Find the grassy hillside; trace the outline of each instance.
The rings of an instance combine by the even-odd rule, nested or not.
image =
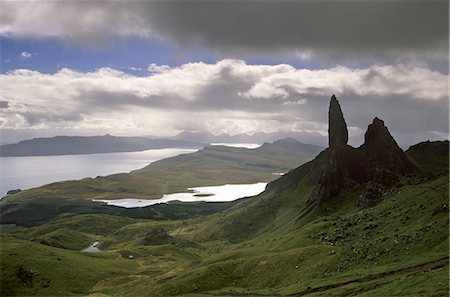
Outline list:
[[[449,141],[448,141],[422,142],[410,147],[406,152],[408,157],[411,162],[416,165],[423,174],[434,175],[442,174],[448,172]]]
[[[264,195],[249,199],[223,212],[204,218],[176,221],[155,221],[128,219],[115,216],[81,215],[58,220],[48,224],[24,230],[13,231],[2,237],[2,283],[16,295],[45,294],[43,295],[102,293],[108,296],[125,295],[169,296],[182,295],[240,296],[244,295],[343,296],[355,295],[362,296],[439,296],[448,293],[448,175],[421,184],[401,186],[381,203],[371,208],[360,209],[353,204],[359,194],[346,193],[333,203],[329,203],[303,216],[299,215],[302,198],[286,197],[288,206],[273,210],[274,214],[259,224],[249,225],[238,213],[267,212],[264,208],[254,208],[253,204],[264,199]],[[86,247],[95,240],[102,241],[100,248],[107,250],[99,254],[87,254],[75,251],[81,248],[72,244],[74,238]],[[52,238],[58,241],[59,247],[50,247],[35,239]],[[33,279],[33,285],[20,285],[33,270]],[[69,229],[73,238],[57,237]],[[61,276],[51,271],[65,271]],[[88,282],[82,281],[87,277],[93,278]],[[62,276],[70,281],[65,285]],[[134,260],[126,259],[133,254]],[[31,249],[37,253],[27,253]]]
[[[424,155],[416,151],[414,157],[409,150],[408,158],[414,158],[418,173],[406,176],[395,184],[379,203],[371,207],[362,207],[357,203],[366,189],[366,184],[347,185],[341,193],[330,200],[314,204],[309,200],[314,177],[309,174],[311,163],[296,169],[271,184],[266,191],[258,196],[238,201],[210,215],[178,220],[150,220],[136,216],[132,218],[121,215],[91,214],[62,217],[36,227],[2,229],[1,270],[2,295],[157,296],[447,296],[449,288],[449,246],[448,225],[449,171],[439,171],[443,162],[449,163],[440,154]],[[79,252],[96,240],[103,252],[94,254]]]

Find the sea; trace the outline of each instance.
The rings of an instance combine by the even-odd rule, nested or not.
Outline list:
[[[15,189],[27,189],[41,186],[50,183],[67,180],[75,180],[87,177],[94,177],[127,172],[145,167],[155,161],[183,154],[191,153],[197,151],[196,149],[186,149],[168,148],[166,149],[154,149],[136,152],[105,153],[101,154],[88,154],[72,155],[50,156],[6,157],[0,157],[0,199],[6,195],[7,191]]]

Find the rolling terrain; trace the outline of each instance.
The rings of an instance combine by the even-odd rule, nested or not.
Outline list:
[[[236,201],[214,213],[181,219],[159,220],[115,214],[59,214],[34,226],[2,225],[1,273],[2,295],[159,296],[447,296],[449,288],[448,202],[449,198],[448,141],[420,143],[403,152],[392,137],[381,119],[375,118],[368,128],[363,145],[356,149],[347,145],[348,135],[345,121],[339,104],[334,96],[330,102],[329,123],[330,146],[313,159],[268,184],[266,191],[257,196]],[[194,154],[164,160],[130,174],[130,183],[123,182],[133,189],[133,178],[150,177],[154,170],[166,170],[171,182],[179,181],[175,188],[183,183],[184,177],[195,184],[202,176],[181,176],[187,167],[208,176],[216,172],[219,177],[246,179],[272,177],[271,173],[288,168],[285,149],[269,144],[260,148],[260,155],[252,153],[243,157],[241,150],[208,147]],[[16,207],[37,199],[60,192],[68,195],[78,187],[63,189],[71,183],[61,183],[13,195],[2,204],[2,216],[9,213],[3,208],[18,201]],[[101,253],[84,253],[79,250],[98,240]],[[278,155],[273,151],[280,151],[280,156],[274,159],[265,158]],[[250,168],[245,175],[242,168]],[[215,182],[215,176],[206,181]],[[210,163],[219,167],[209,168]],[[88,181],[79,181],[79,186]]]
[[[263,182],[267,182],[279,177],[273,173],[284,173],[312,159],[322,148],[315,146],[301,143],[289,138],[270,143],[266,143],[255,149],[238,148],[221,146],[208,146],[194,153],[181,155],[152,163],[145,168],[128,173],[117,174],[101,177],[54,183],[41,187],[20,192],[2,199],[0,203],[1,214],[0,219],[2,223],[29,225],[42,223],[50,219],[75,213],[104,213],[115,214],[119,212],[125,212],[134,217],[137,211],[131,210],[119,210],[115,207],[108,207],[92,201],[92,199],[118,199],[123,198],[156,199],[167,193],[183,192],[189,187],[218,185],[230,183],[235,184]],[[139,217],[154,218],[159,216],[167,218],[168,211],[165,216],[157,212],[145,212]],[[206,206],[202,204],[201,208],[205,210]],[[182,207],[191,208],[191,205]],[[157,209],[165,206],[156,206]]]

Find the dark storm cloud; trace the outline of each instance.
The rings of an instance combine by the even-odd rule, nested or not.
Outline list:
[[[209,111],[213,110],[218,111],[231,110],[251,112],[276,112],[280,105],[280,101],[274,98],[255,102],[254,100],[244,100],[238,93],[247,91],[254,84],[255,80],[250,77],[246,78],[232,73],[232,69],[229,67],[223,67],[214,79],[207,85],[199,90],[197,94],[197,99],[193,102],[189,102],[187,106],[182,106],[185,108],[201,111]]]
[[[0,101],[0,109],[5,109],[9,107],[9,102],[7,101]]]
[[[246,1],[242,2],[228,1],[204,1],[192,2],[168,1],[164,2],[156,1],[149,6],[149,22],[164,36],[169,36],[182,44],[198,43],[223,51],[236,52],[250,50],[251,52],[299,49],[328,54],[338,57],[361,55],[361,56],[408,52],[447,52],[448,44],[448,1]]]
[[[235,56],[252,57],[256,54],[291,54],[298,51],[301,56],[306,57],[310,54],[331,60],[356,60],[369,58],[386,59],[409,56],[438,57],[445,60],[448,50],[448,1],[240,1],[215,1],[115,1],[111,2],[99,1],[68,1],[40,2],[25,6],[16,3],[5,5],[9,13],[3,33],[13,36],[68,36],[74,42],[93,44],[100,43],[115,35],[135,35],[173,41],[183,47],[197,46],[210,48],[226,56]],[[26,14],[16,12],[24,9],[29,9]],[[20,15],[27,15],[27,19],[20,19]]]

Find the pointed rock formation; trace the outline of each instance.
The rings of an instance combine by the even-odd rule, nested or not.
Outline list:
[[[342,111],[338,101],[334,94],[331,98],[329,108],[329,126],[328,130],[329,136],[329,146],[331,149],[339,147],[342,147],[346,145],[348,141],[348,132],[346,123],[344,119]]]
[[[294,189],[300,185],[311,191],[305,205],[305,210],[310,211],[317,205],[335,199],[345,198],[346,195],[340,195],[345,191],[357,192],[361,193],[358,204],[363,207],[374,205],[394,192],[396,186],[407,181],[416,169],[391,135],[381,119],[375,118],[369,126],[365,135],[365,143],[357,149],[347,144],[348,138],[347,128],[341,108],[334,94],[329,104],[329,141],[330,147],[321,152],[315,159],[301,166],[267,186],[270,191],[282,191],[285,187]]]
[[[374,205],[391,190],[394,185],[400,181],[400,177],[412,172],[413,166],[408,160],[405,154],[398,145],[385,126],[383,121],[376,117],[368,127],[365,137],[365,143],[357,149],[347,145],[348,137],[348,131],[340,105],[335,96],[333,95],[330,102],[329,113],[329,148],[320,154],[315,160],[315,167],[316,184],[309,200],[317,202],[326,201],[340,193],[345,187],[347,183],[354,184],[366,185],[366,189],[361,197],[360,206]]]
[[[382,120],[376,117],[368,127],[367,131],[365,134],[365,143],[358,149],[362,152],[364,164],[367,164],[369,175],[372,179],[376,169],[381,168],[391,171],[396,174],[404,175],[412,171],[413,166],[408,160],[404,152],[398,145],[390,133]]]
[[[359,148],[361,164],[363,164],[364,170],[368,181],[369,181],[364,192],[361,196],[359,201],[359,205],[364,206],[371,206],[377,203],[392,191],[392,187],[400,181],[400,177],[412,172],[414,168],[403,151],[398,145],[392,136],[382,120],[376,117],[369,126],[365,134],[365,143]]]
[[[371,124],[369,125],[367,130],[365,134],[365,144],[371,146],[375,146],[381,143],[381,144],[391,146],[397,146],[396,142],[395,141],[384,124],[384,121],[380,119],[376,116]]]
[[[347,145],[348,139],[348,135],[347,126],[339,102],[334,94],[331,98],[329,108],[329,125],[328,129],[329,135],[329,149],[324,152],[321,157],[322,158],[318,175],[319,176],[317,184],[312,195],[311,200],[321,201],[325,201],[334,196],[339,194],[344,185],[344,177],[346,174],[346,168],[345,164],[348,161],[349,151],[353,149]]]

